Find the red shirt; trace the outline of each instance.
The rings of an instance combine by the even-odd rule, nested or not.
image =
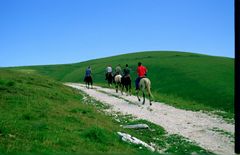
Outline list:
[[[138,66],[137,71],[139,77],[141,77],[145,76],[145,75],[147,71],[146,67],[142,66]]]

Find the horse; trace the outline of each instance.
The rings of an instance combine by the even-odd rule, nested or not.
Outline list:
[[[121,89],[121,93],[123,94],[122,83],[121,84],[122,77],[119,73],[118,75],[115,75],[114,80],[116,88],[116,93],[118,93],[118,87],[122,88]]]
[[[123,76],[121,80],[122,88],[123,91],[125,87],[126,89],[126,94],[129,95],[127,94],[131,95],[131,80],[130,76]]]
[[[86,89],[87,87],[89,90],[91,84],[91,88],[93,88],[93,83],[92,76],[85,76],[84,81],[86,85]]]
[[[108,84],[110,88],[114,80],[112,73],[106,73],[106,79],[104,79],[108,81]]]
[[[147,78],[145,77],[141,79],[139,83],[139,89],[137,91],[137,97],[140,103],[139,92],[141,90],[143,94],[143,100],[142,104],[145,104],[145,90],[146,90],[149,97],[150,105],[152,105],[151,100],[152,96],[153,98],[151,91],[151,81]]]

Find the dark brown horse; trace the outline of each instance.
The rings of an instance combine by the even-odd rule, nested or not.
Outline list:
[[[86,86],[89,90],[91,84],[91,88],[93,88],[93,83],[92,76],[86,76],[84,79],[84,81],[86,85]]]
[[[129,95],[127,94],[131,95],[131,80],[130,76],[123,76],[121,80],[122,88],[123,91],[125,87],[126,90],[126,94]]]
[[[113,74],[111,73],[106,73],[106,78],[105,81],[106,79],[110,88],[114,80]]]

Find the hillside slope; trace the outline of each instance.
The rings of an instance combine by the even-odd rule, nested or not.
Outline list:
[[[156,144],[156,148],[167,153],[189,154],[196,153],[212,154],[212,153],[200,147],[181,136],[168,134],[163,128],[152,123],[142,120],[131,120],[129,116],[112,113],[106,116],[106,111],[109,107],[91,98],[83,93],[65,86],[61,83],[47,77],[31,73],[26,73],[30,70],[13,71],[2,69],[0,71],[0,144],[0,153],[23,153],[21,154],[29,153],[35,154],[38,153],[50,154],[75,153],[88,153],[94,154],[98,153],[138,154],[159,154],[156,152],[153,153],[141,146],[124,142],[117,134],[118,131],[128,133],[148,143],[149,144],[153,142]],[[120,126],[130,124],[135,124],[138,123],[145,123],[149,125],[150,129],[141,130],[127,129]]]
[[[57,80],[67,82],[83,82],[84,73],[87,66],[91,65],[93,72],[94,84],[106,85],[104,74],[106,66],[109,64],[114,67],[118,64],[122,64],[122,68],[127,62],[132,70],[132,79],[135,79],[136,75],[135,71],[138,63],[140,60],[148,69],[148,76],[152,82],[152,90],[156,100],[170,104],[180,108],[195,110],[219,110],[227,112],[226,117],[233,117],[234,108],[233,103],[234,81],[234,60],[231,58],[219,57],[197,54],[182,52],[166,52],[162,51],[160,52],[157,51],[153,52],[143,52],[127,54],[88,61],[74,64],[58,65],[35,66],[11,68],[15,70],[21,70],[35,72],[55,78]]]
[[[106,116],[100,112],[92,105],[84,104],[82,95],[78,92],[48,78],[33,74],[29,74],[4,70],[0,70],[0,140],[0,153],[19,152],[40,152],[44,153],[77,152],[122,152],[123,150],[127,153],[134,153],[139,152],[138,148],[130,145],[121,141],[116,133],[119,129],[119,124],[114,123],[111,118]]]

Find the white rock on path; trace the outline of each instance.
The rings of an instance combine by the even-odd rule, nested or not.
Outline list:
[[[120,132],[116,132],[119,133],[117,134],[121,136],[123,141],[130,142],[131,143],[138,144],[142,145],[148,149],[153,152],[154,151],[156,150],[151,146],[135,137],[134,137],[129,134],[124,133]]]

